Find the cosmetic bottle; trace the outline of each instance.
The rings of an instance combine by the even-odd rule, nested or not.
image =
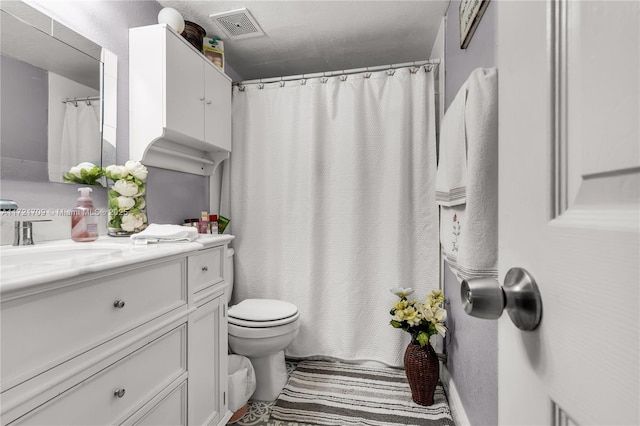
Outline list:
[[[217,235],[218,233],[218,228],[217,215],[209,215],[209,233],[212,234]]]
[[[93,201],[90,196],[92,189],[88,187],[83,187],[78,189],[80,196],[77,200],[77,206],[71,211],[71,239],[77,242],[87,242],[96,240],[98,237],[98,230],[96,209],[93,205]]]
[[[202,212],[201,213],[201,218],[199,223],[198,232],[200,234],[207,234],[209,229],[209,219],[208,212],[204,211]]]

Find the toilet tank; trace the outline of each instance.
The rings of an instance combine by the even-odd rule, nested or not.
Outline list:
[[[227,254],[225,268],[225,280],[228,286],[226,291],[227,299],[227,304],[229,304],[231,300],[233,290],[234,280],[234,265],[233,261],[235,252],[233,248],[227,248]]]

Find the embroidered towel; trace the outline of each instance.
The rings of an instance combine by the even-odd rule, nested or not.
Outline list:
[[[436,201],[439,205],[448,206],[460,205],[466,203],[467,169],[467,145],[465,127],[465,110],[467,99],[467,89],[463,86],[459,91],[443,118],[441,128],[439,161],[436,178]]]
[[[131,241],[139,243],[146,243],[195,241],[198,237],[198,233],[196,228],[170,224],[154,224],[152,223],[144,230],[139,233],[131,235]]]
[[[498,97],[497,72],[496,68],[482,69],[478,68],[472,72],[460,91],[466,94],[464,124],[467,146],[466,166],[467,174],[466,201],[465,205],[441,206],[440,239],[445,258],[459,280],[480,277],[497,277],[498,220]]]

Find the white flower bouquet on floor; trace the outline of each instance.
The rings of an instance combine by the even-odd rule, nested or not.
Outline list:
[[[413,289],[394,288],[390,291],[401,299],[394,304],[390,312],[393,317],[390,323],[394,328],[398,328],[410,333],[413,342],[417,343],[421,346],[425,346],[429,343],[429,339],[432,335],[439,334],[444,337],[447,330],[443,323],[446,320],[447,312],[442,306],[444,302],[444,296],[442,290],[434,290],[429,293],[424,301],[409,300],[408,297],[414,293]]]

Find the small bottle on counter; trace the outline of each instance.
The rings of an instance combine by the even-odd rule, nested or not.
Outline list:
[[[98,237],[98,230],[96,209],[90,196],[92,189],[88,187],[77,188],[81,195],[77,200],[77,206],[72,210],[71,219],[71,239],[77,242],[87,242],[96,240]]]
[[[201,234],[207,234],[209,231],[209,217],[208,212],[204,211],[202,211],[200,221],[198,225],[198,233]]]
[[[218,228],[217,215],[209,215],[209,233],[212,234],[217,235],[218,233]]]

